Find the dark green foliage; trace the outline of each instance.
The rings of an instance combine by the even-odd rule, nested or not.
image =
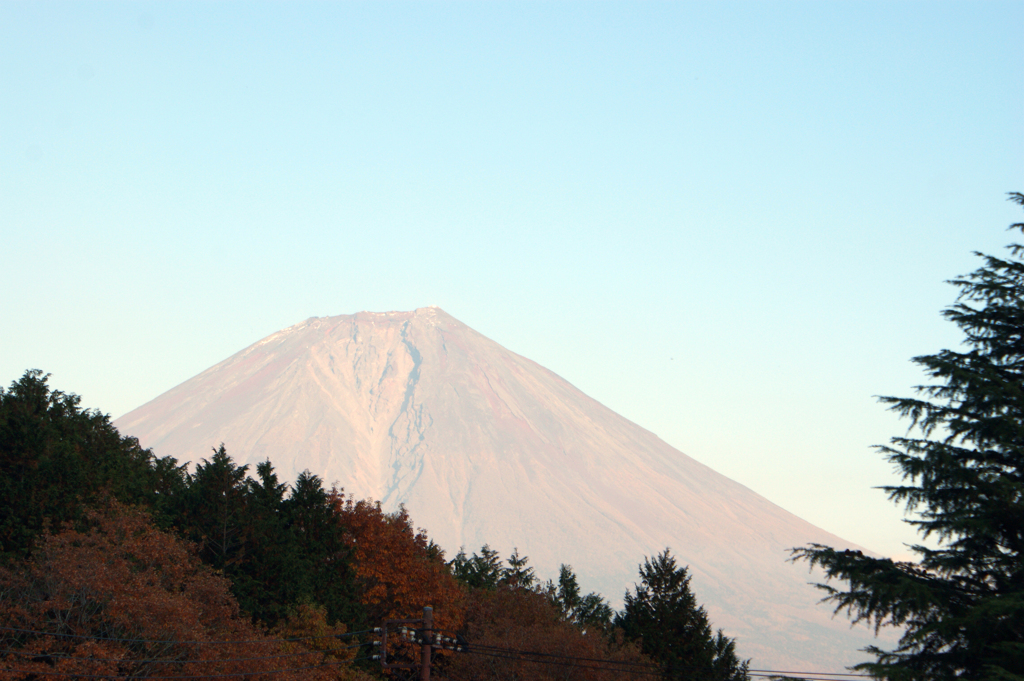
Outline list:
[[[300,590],[293,599],[282,602],[316,602],[326,607],[329,619],[346,622],[363,628],[365,613],[358,603],[354,572],[351,563],[353,549],[344,528],[336,515],[332,496],[323,486],[319,477],[305,470],[297,478],[294,489],[281,507],[286,529],[294,540],[293,576],[300,573],[304,577],[299,584]]]
[[[549,580],[544,586],[540,585],[532,568],[528,563],[528,557],[520,555],[517,548],[504,566],[499,552],[484,544],[479,554],[475,553],[470,557],[462,549],[448,565],[454,577],[469,588],[491,590],[500,588],[521,589],[544,594],[561,615],[562,619],[575,625],[583,630],[592,629],[608,631],[614,613],[603,597],[595,593],[581,595],[576,575],[569,565],[561,565],[558,583]]]
[[[200,557],[216,569],[228,571],[243,559],[246,529],[249,521],[247,478],[247,466],[236,466],[221,443],[211,459],[197,464],[195,473],[189,476],[187,492],[184,496],[179,520],[180,526],[200,547]]]
[[[913,359],[935,382],[917,388],[919,398],[881,398],[892,410],[909,419],[919,437],[898,437],[879,449],[902,474],[903,485],[885,487],[891,500],[918,514],[913,522],[924,537],[936,538],[939,548],[911,547],[920,558],[918,563],[896,562],[818,545],[795,550],[795,557],[823,567],[828,578],[849,582],[846,591],[820,584],[837,610],[846,610],[855,621],[903,626],[905,632],[895,650],[866,649],[877,658],[856,668],[889,679],[1024,679],[1024,259],[1024,246],[1010,245],[1008,259],[979,254],[985,263],[974,273],[951,281],[960,291],[957,302],[942,313],[964,332],[963,351],[945,350]],[[1011,200],[1024,206],[1024,195],[1011,193]],[[1024,230],[1024,222],[1011,227]]]
[[[505,571],[499,553],[485,544],[481,549],[480,554],[474,553],[472,557],[467,557],[463,548],[449,564],[449,568],[453,575],[458,581],[471,588],[495,589],[501,583]]]
[[[295,548],[283,509],[289,486],[279,481],[269,460],[257,465],[257,480],[248,479],[245,499],[248,512],[245,536],[245,554],[232,572],[233,591],[243,609],[265,623],[274,624],[287,616],[290,605],[296,603],[309,594],[308,572],[304,568],[302,556]]]
[[[0,388],[0,552],[24,554],[47,522],[56,527],[62,523],[81,520],[83,506],[97,501],[101,494],[110,494],[127,503],[145,503],[153,509],[156,521],[166,525],[165,507],[181,490],[184,483],[183,471],[173,459],[156,459],[150,451],[142,449],[134,438],[122,438],[104,413],[80,409],[78,396],[48,389],[48,376],[37,370],[29,370],[6,391]]]
[[[627,639],[639,642],[643,652],[663,667],[666,678],[699,681],[747,681],[748,661],[741,662],[736,656],[734,641],[724,636],[722,632],[713,633],[705,609],[698,604],[690,588],[690,577],[686,567],[679,567],[667,549],[652,560],[647,558],[640,570],[641,583],[625,595],[624,611],[615,619],[615,625],[621,627]]]
[[[189,477],[179,527],[200,546],[200,557],[232,579],[232,590],[243,609],[269,626],[276,625],[292,606],[299,603],[318,604],[325,607],[330,621],[352,622],[361,618],[361,609],[356,605],[354,579],[349,562],[351,547],[345,542],[344,529],[335,516],[331,498],[318,477],[306,471],[300,474],[289,496],[287,485],[280,483],[269,461],[257,465],[257,481],[246,476],[248,466],[236,466],[222,444],[209,460],[204,460]]]
[[[610,626],[614,614],[611,608],[599,594],[593,592],[582,596],[577,578],[571,566],[563,564],[560,568],[558,584],[549,581],[546,586],[546,592],[554,605],[558,608],[565,620],[574,624],[583,630],[594,629],[607,630]]]
[[[538,583],[533,568],[529,566],[528,557],[519,555],[517,548],[507,561],[508,567],[504,566],[499,553],[485,544],[479,554],[475,553],[470,557],[466,555],[463,548],[448,564],[451,573],[459,582],[471,588],[494,589],[501,586],[534,590]]]
[[[504,571],[502,577],[502,583],[514,589],[534,589],[537,584],[537,579],[533,568],[528,565],[528,557],[519,555],[517,547],[515,548],[512,555],[507,560],[508,566]]]
[[[86,507],[109,495],[125,503],[147,506],[158,525],[176,530],[198,545],[201,559],[231,578],[233,593],[247,612],[271,627],[299,603],[323,605],[330,620],[362,625],[363,613],[357,599],[344,530],[334,512],[334,502],[317,477],[307,473],[300,475],[293,491],[279,481],[268,461],[257,466],[257,481],[247,477],[247,466],[236,466],[222,445],[190,475],[171,458],[157,459],[133,438],[122,438],[105,414],[80,408],[78,396],[50,390],[45,375],[33,369],[0,394],[0,549],[7,558],[26,553],[35,537],[48,526],[58,530],[64,523],[82,521]]]

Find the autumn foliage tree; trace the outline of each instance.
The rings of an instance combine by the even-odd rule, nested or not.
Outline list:
[[[347,636],[346,625],[339,623],[329,623],[326,607],[306,603],[289,608],[286,616],[272,632],[274,637],[283,640],[279,645],[281,650],[300,659],[310,652],[321,653],[323,662],[328,666],[335,664],[336,675],[339,680],[352,681],[372,678],[360,671],[352,668],[349,664],[356,656],[359,644],[357,639]]]
[[[318,644],[316,636],[335,637],[345,629],[327,626],[320,612],[297,612],[282,633],[299,634],[298,640],[283,642],[267,635],[242,614],[229,588],[229,581],[201,562],[190,545],[153,525],[146,511],[109,501],[103,510],[87,512],[88,530],[69,528],[40,538],[30,558],[0,569],[0,643],[6,652],[0,665],[0,679],[29,679],[48,676],[148,677],[262,674],[281,679],[316,679],[360,678],[347,662],[354,656],[353,650]]]
[[[465,621],[457,636],[463,652],[445,661],[443,672],[447,678],[474,680],[620,679],[637,678],[658,672],[657,666],[641,654],[638,646],[624,641],[623,633],[610,630],[611,609],[598,593],[582,594],[576,575],[569,565],[561,565],[558,581],[539,582],[527,558],[517,550],[504,562],[496,550],[485,545],[470,557],[462,549],[449,564],[449,568],[467,590]]]
[[[526,557],[514,552],[505,565],[498,553],[486,546],[470,558],[461,551],[450,564],[424,531],[415,529],[405,509],[387,514],[378,502],[349,499],[306,470],[291,484],[280,481],[268,460],[256,466],[254,478],[220,445],[190,473],[171,458],[159,459],[131,438],[122,438],[104,414],[79,408],[79,397],[50,389],[42,372],[30,371],[0,397],[0,680],[30,681],[50,677],[248,677],[315,680],[368,678],[351,664],[367,657],[370,637],[355,638],[390,619],[416,619],[432,605],[435,631],[469,642],[469,652],[436,651],[437,672],[452,679],[617,679],[648,675],[658,668],[610,626],[611,609],[599,594],[583,594],[571,568],[563,565],[557,582],[540,583]],[[398,641],[387,650],[390,661],[413,662],[420,658],[416,644]]]
[[[442,551],[430,541],[424,531],[415,531],[404,508],[394,513],[384,513],[379,502],[347,499],[337,489],[332,495],[337,520],[349,535],[354,546],[354,569],[359,591],[359,598],[375,626],[387,619],[404,619],[421,617],[424,606],[434,607],[435,625],[438,629],[455,630],[460,627],[464,592],[447,568]]]
[[[610,681],[648,678],[658,670],[634,645],[623,640],[621,633],[607,637],[602,629],[584,631],[566,619],[558,606],[544,593],[538,590],[501,585],[494,589],[474,589],[469,596],[461,637],[467,650],[450,659],[444,673],[451,679],[502,681]]]

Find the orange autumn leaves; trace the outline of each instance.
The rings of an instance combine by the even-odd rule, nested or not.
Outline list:
[[[503,585],[493,590],[464,588],[452,577],[437,547],[432,545],[423,531],[414,531],[405,509],[393,514],[384,513],[377,502],[346,500],[336,492],[333,497],[336,512],[354,540],[356,574],[361,583],[362,600],[375,624],[387,619],[419,618],[425,605],[434,607],[434,627],[448,636],[460,631],[476,654],[435,651],[434,662],[439,678],[498,681],[616,681],[649,678],[653,667],[636,645],[622,640],[621,631],[608,636],[597,628],[588,633],[566,620],[544,591],[523,586]],[[397,662],[416,660],[419,652],[396,645],[389,652]],[[538,655],[520,655],[525,650]]]
[[[325,490],[319,478],[306,471],[291,486],[280,482],[269,461],[258,465],[253,479],[221,447],[191,473],[171,458],[158,459],[131,438],[122,438],[102,414],[80,410],[77,397],[50,390],[42,372],[29,372],[7,392],[0,387],[0,486],[4,502],[0,507],[0,681],[44,681],[48,679],[295,679],[353,681],[381,676],[370,659],[372,629],[388,619],[419,619],[425,605],[433,606],[435,627],[450,637],[457,631],[473,644],[516,647],[557,655],[577,651],[602,657],[601,639],[572,625],[546,590],[514,579],[483,585],[455,580],[458,574],[404,511],[386,514],[376,502],[347,500],[339,490]],[[435,658],[436,677],[478,681],[502,677],[511,661],[438,651]],[[554,668],[562,681],[589,679],[576,664],[515,664],[517,679],[547,679]],[[397,636],[389,639],[389,660],[415,662],[420,652]],[[594,645],[579,647],[582,637]]]
[[[311,603],[293,605],[271,631],[254,622],[238,606],[227,577],[200,561],[194,546],[154,526],[145,511],[109,500],[102,509],[89,511],[86,527],[41,535],[27,560],[0,569],[0,681],[28,681],[50,678],[245,678],[296,681],[367,681],[374,677],[352,665],[367,650],[357,647],[371,638],[348,635],[345,625],[329,622],[324,608]],[[565,620],[541,590],[503,586],[495,590],[470,590],[456,582],[438,549],[423,532],[414,530],[405,511],[386,514],[377,502],[348,500],[336,489],[329,494],[331,512],[353,547],[352,564],[369,627],[378,626],[386,619],[417,619],[426,605],[434,607],[435,629],[450,635],[460,631],[474,646],[493,646],[487,655],[436,651],[434,660],[437,676],[454,679],[515,679],[601,681],[626,677],[645,661],[635,647],[595,631],[587,634]],[[412,662],[418,659],[418,649],[395,640],[388,648],[391,661]],[[492,654],[498,648],[541,653],[541,662]],[[553,656],[592,660],[554,662]]]
[[[563,618],[544,593],[530,589],[501,586],[493,590],[475,590],[468,600],[464,626],[465,638],[476,654],[468,653],[455,656],[446,670],[447,676],[453,679],[485,679],[492,681],[639,681],[651,678],[656,669],[635,644],[623,640],[621,630],[607,636],[600,630],[583,631]]]
[[[259,674],[281,679],[316,680],[369,678],[346,665],[356,651],[337,645],[337,638],[282,642],[275,639],[344,634],[344,627],[329,627],[317,608],[298,608],[278,632],[264,632],[240,612],[227,579],[200,562],[191,546],[171,534],[154,528],[146,512],[111,501],[102,511],[91,511],[87,530],[68,529],[41,537],[30,560],[0,570],[0,632],[4,650],[0,679],[91,676],[110,677],[199,677]]]
[[[423,530],[415,531],[404,508],[393,514],[384,513],[379,502],[350,500],[335,490],[332,498],[337,516],[351,534],[355,547],[355,571],[360,584],[361,600],[374,624],[389,619],[419,618],[425,606],[433,606],[435,628],[454,632],[462,625],[463,590],[449,572],[443,560],[443,552],[430,542]]]
[[[298,604],[272,632],[262,629],[241,612],[226,577],[201,562],[191,544],[154,527],[146,511],[110,500],[102,510],[89,511],[88,530],[70,529],[39,537],[30,560],[0,570],[0,680],[22,680],[41,676],[160,677],[194,677],[259,675],[267,679],[366,679],[370,676],[351,667],[360,639],[345,636],[346,626],[328,623],[324,608],[311,604]],[[331,495],[333,513],[352,541],[361,601],[373,626],[387,619],[419,617],[425,604],[435,606],[437,626],[452,630],[460,626],[463,592],[443,563],[443,555],[430,544],[423,532],[413,532],[407,513],[387,514],[375,502],[347,500],[336,490]]]

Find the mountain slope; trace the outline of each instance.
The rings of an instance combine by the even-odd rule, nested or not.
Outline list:
[[[449,552],[489,543],[507,556],[515,546],[545,575],[553,575],[561,562],[573,564],[585,588],[598,590],[616,602],[636,578],[638,562],[668,546],[691,569],[697,598],[706,603],[714,624],[739,639],[740,654],[754,658],[754,667],[833,671],[864,658],[855,651],[872,640],[866,629],[854,629],[820,605],[805,568],[787,563],[787,548],[814,541],[842,547],[852,545],[808,523],[682,453],[578,391],[557,375],[485,338],[435,307],[402,313],[371,313],[311,319],[265,338],[116,421],[117,427],[160,454],[195,462],[223,442],[236,461],[253,464],[268,458],[286,479],[306,468],[357,496],[379,498],[389,510],[405,504],[415,521]]]

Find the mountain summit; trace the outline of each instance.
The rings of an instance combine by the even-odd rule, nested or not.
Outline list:
[[[283,479],[307,469],[355,496],[379,499],[389,511],[404,503],[416,523],[451,554],[463,545],[471,552],[486,542],[507,556],[516,546],[545,577],[555,575],[560,562],[573,565],[584,588],[598,590],[615,603],[637,578],[637,563],[667,547],[692,571],[695,594],[706,604],[713,623],[737,639],[740,656],[753,658],[753,667],[803,671],[834,671],[865,658],[855,651],[873,641],[869,631],[832,618],[830,610],[820,604],[805,567],[787,563],[787,549],[813,541],[839,547],[859,548],[813,526],[681,452],[587,396],[554,373],[484,337],[433,306],[409,312],[371,313],[313,318],[265,338],[115,421],[117,427],[160,455],[196,463],[222,442],[240,465],[270,459]]]

